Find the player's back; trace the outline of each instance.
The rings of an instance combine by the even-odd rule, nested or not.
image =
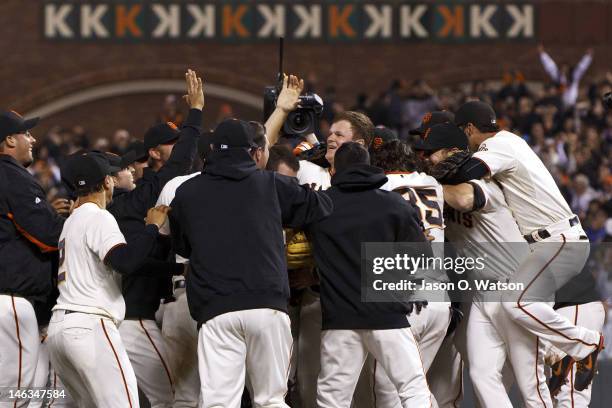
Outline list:
[[[297,175],[297,177],[299,184],[306,184],[315,190],[327,190],[331,185],[331,176],[329,168],[324,168],[311,162],[304,160],[299,160],[299,169]]]
[[[119,286],[119,276],[108,266],[104,262],[104,258],[112,248],[126,243],[113,216],[107,211],[100,208],[95,203],[85,203],[75,209],[65,223],[60,238],[60,265],[58,275],[58,286],[60,294],[54,309],[63,309],[105,315],[117,321],[122,320],[125,314],[125,304]]]
[[[391,172],[386,174],[388,181],[380,188],[389,191],[394,191],[401,194],[405,199],[409,201],[419,209],[419,215],[424,227],[434,238],[434,242],[444,242],[444,222],[442,214],[442,210],[444,206],[443,191],[442,187],[436,179],[424,173],[414,172]]]
[[[501,184],[507,202],[512,211],[522,233],[526,234],[571,217],[572,213],[568,205],[549,171],[540,159],[526,142],[518,136],[506,131],[501,131],[481,144],[474,157],[484,161],[497,181]]]

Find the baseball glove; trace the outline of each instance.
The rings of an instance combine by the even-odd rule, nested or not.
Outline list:
[[[469,150],[462,150],[452,155],[446,159],[433,166],[430,172],[430,175],[443,184],[443,181],[448,179],[455,175],[460,167],[464,164],[470,159],[472,155]]]
[[[294,269],[309,268],[313,266],[313,261],[310,244],[303,232],[299,231],[291,236],[287,235],[288,240],[287,242],[286,249],[287,263],[288,269]]]

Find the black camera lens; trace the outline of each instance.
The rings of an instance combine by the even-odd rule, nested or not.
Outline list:
[[[284,130],[289,134],[293,134],[300,135],[312,132],[312,126],[314,122],[314,118],[311,112],[307,112],[298,110],[289,114],[285,123]]]

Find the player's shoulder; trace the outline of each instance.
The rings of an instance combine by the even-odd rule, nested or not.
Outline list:
[[[300,174],[309,174],[316,173],[314,174],[326,172],[328,170],[316,164],[306,160],[300,160],[299,162],[298,179]]]
[[[178,177],[170,181],[177,181],[174,185],[175,197],[176,198],[180,197],[186,194],[197,189],[197,184],[200,179],[201,173],[197,172],[198,173],[193,173],[189,175],[183,176],[178,176],[182,179],[177,180]]]
[[[328,168],[325,168],[311,162],[304,160],[300,160],[299,163],[300,166],[297,175],[298,184],[304,184],[315,185],[317,188],[328,189],[331,183],[331,176]]]
[[[177,189],[189,180],[201,174],[201,172],[196,172],[187,175],[183,175],[175,177],[166,183],[166,184],[162,190],[160,196],[172,195],[177,192]]]
[[[487,139],[481,143],[478,149],[478,152],[487,151],[490,149],[512,149],[525,144],[524,139],[517,135],[513,133],[508,131],[503,130],[498,132],[493,136]]]

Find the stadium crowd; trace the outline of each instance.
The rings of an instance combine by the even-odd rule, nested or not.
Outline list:
[[[321,95],[326,102],[317,133],[318,140],[324,140],[335,115],[345,110],[362,111],[370,117],[375,125],[381,125],[394,130],[404,140],[417,137],[409,134],[409,130],[417,127],[426,112],[437,110],[455,111],[465,101],[480,99],[493,105],[497,113],[500,128],[509,130],[525,138],[550,170],[575,213],[579,215],[592,242],[601,242],[612,234],[612,113],[605,110],[600,95],[612,91],[612,71],[581,86],[576,103],[565,107],[563,100],[563,87],[553,82],[541,84],[527,84],[521,72],[506,73],[501,81],[479,81],[454,87],[444,87],[434,90],[423,80],[408,81],[395,79],[387,89],[374,98],[364,93],[357,95],[354,105],[338,100],[334,87],[326,87]],[[121,128],[107,138],[90,140],[83,126],[76,124],[71,128],[51,128],[35,147],[36,161],[30,169],[37,177],[51,199],[56,195],[61,182],[60,167],[64,157],[78,150],[90,148],[123,154],[138,137]],[[184,116],[176,97],[169,95],[164,102],[163,109],[155,119],[158,123],[173,121],[179,126]],[[319,91],[319,84],[312,74],[304,87],[306,91]],[[218,115],[219,122],[232,111],[231,106],[223,104]],[[212,129],[217,123],[206,124]]]

